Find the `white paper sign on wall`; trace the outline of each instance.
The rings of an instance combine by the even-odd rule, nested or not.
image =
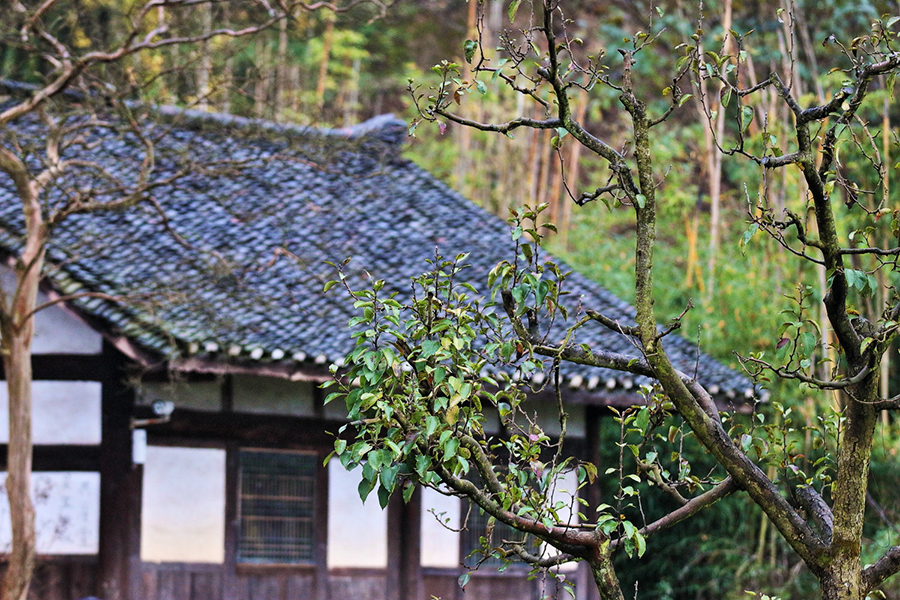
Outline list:
[[[32,497],[35,506],[36,518],[37,550],[38,554],[92,555],[98,553],[99,539],[99,514],[100,474],[95,472],[34,472],[32,476]],[[6,473],[0,473],[0,552],[9,553],[12,538],[9,506],[5,487]]]

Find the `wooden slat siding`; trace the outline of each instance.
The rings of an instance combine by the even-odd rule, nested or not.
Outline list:
[[[91,556],[50,556],[39,557],[28,596],[28,600],[69,600],[78,599],[94,594],[96,587],[96,558]],[[0,567],[0,578],[7,565],[3,563]]]
[[[286,586],[285,591],[285,596],[287,600],[304,600],[314,597],[315,589],[315,581],[313,577],[303,574],[285,574],[285,581]]]
[[[149,563],[144,563],[142,570],[142,577],[141,598],[145,600],[159,600],[159,582],[158,573]]]
[[[95,557],[91,557],[90,562],[82,561],[72,562],[68,564],[67,570],[69,582],[69,593],[67,598],[82,598],[96,593],[99,586],[98,575],[98,568]]]
[[[495,600],[537,600],[542,597],[539,580],[528,581],[526,573],[508,574],[506,576],[490,575],[475,572],[471,577],[465,588],[463,598],[471,598]]]
[[[190,571],[162,570],[158,571],[159,587],[159,595],[158,600],[191,600],[191,575]]]
[[[190,577],[190,596],[191,600],[216,600],[222,597],[222,575],[220,571],[216,573],[192,573]]]
[[[342,570],[338,573],[330,575],[331,600],[381,600],[385,599],[386,577],[383,573],[375,574],[367,570],[362,570],[358,573],[351,574],[346,570]],[[412,597],[405,600],[417,600]]]
[[[423,569],[422,586],[424,594],[415,600],[429,599],[433,597],[441,598],[444,600],[452,600],[457,597],[460,591],[458,584],[458,574],[443,570],[427,569]]]
[[[130,424],[135,402],[134,390],[124,384],[128,362],[123,354],[104,341],[103,360],[105,369],[102,380],[102,438],[100,460],[101,487],[100,500],[99,591],[97,595],[106,600],[138,600],[141,583],[140,566],[140,533],[142,468],[132,464],[132,436]]]
[[[245,600],[284,600],[281,594],[282,588],[281,584],[282,574],[277,574],[268,576],[260,576],[255,578],[255,585],[251,587],[251,597]]]

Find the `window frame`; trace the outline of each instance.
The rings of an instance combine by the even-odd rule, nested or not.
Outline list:
[[[327,553],[327,500],[328,488],[327,471],[321,467],[322,453],[319,449],[303,448],[276,448],[256,446],[240,446],[236,445],[231,448],[232,460],[231,478],[233,482],[228,496],[232,503],[231,514],[233,538],[230,542],[226,539],[226,545],[230,545],[233,564],[239,571],[276,568],[299,570],[319,569],[326,559]],[[242,516],[243,508],[242,478],[243,474],[241,459],[242,453],[255,453],[267,454],[283,454],[306,455],[312,459],[312,491],[310,498],[312,506],[311,513],[310,559],[301,561],[267,560],[247,560],[240,555],[244,533]]]

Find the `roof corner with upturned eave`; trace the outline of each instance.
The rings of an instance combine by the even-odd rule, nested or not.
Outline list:
[[[408,281],[422,272],[437,250],[446,257],[468,251],[471,280],[482,285],[490,269],[510,252],[508,225],[400,155],[407,125],[389,114],[344,129],[320,129],[170,107],[150,107],[170,133],[156,148],[157,170],[163,176],[186,158],[214,163],[236,155],[244,162],[241,169],[194,173],[153,191],[164,217],[152,205],[104,215],[75,215],[61,226],[48,252],[51,287],[66,295],[88,292],[121,297],[158,294],[165,300],[117,304],[101,297],[78,297],[69,303],[113,335],[181,370],[243,372],[317,381],[328,379],[331,364],[340,368],[353,343],[346,328],[353,311],[343,297],[322,295],[322,286],[335,275],[328,264],[348,260],[347,273],[357,279],[369,274],[392,283],[400,294],[408,293]],[[743,403],[760,395],[747,377],[704,354],[684,338],[666,337],[674,364],[685,373],[695,372],[722,405]],[[603,403],[602,398],[636,398],[645,378],[579,365],[566,365],[561,374],[565,388],[585,402]],[[632,306],[575,272],[565,281],[572,301],[626,323],[635,318]],[[127,178],[139,146],[127,133],[96,130],[91,140],[99,161],[105,160]],[[21,223],[10,191],[0,185],[0,247],[12,252],[21,242]],[[636,351],[627,339],[594,323],[579,330],[577,342],[631,354]],[[19,139],[37,141],[41,134],[40,125],[24,119],[14,124]],[[548,375],[538,372],[530,382],[539,387]]]

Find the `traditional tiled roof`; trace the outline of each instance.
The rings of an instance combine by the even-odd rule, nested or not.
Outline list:
[[[76,309],[103,323],[108,330],[161,357],[232,364],[288,367],[297,371],[339,362],[354,347],[346,326],[354,311],[345,295],[321,290],[336,273],[325,261],[340,262],[351,256],[347,269],[356,287],[367,285],[360,278],[365,272],[391,283],[407,294],[409,279],[427,269],[425,259],[469,252],[467,278],[483,289],[488,270],[512,253],[508,224],[470,202],[400,154],[406,124],[386,115],[345,130],[315,130],[197,112],[159,109],[154,113],[167,118],[150,129],[168,132],[156,143],[154,176],[162,179],[193,160],[205,166],[173,183],[152,190],[159,209],[148,202],[120,212],[71,216],[54,233],[47,257],[57,268],[50,275],[53,287],[62,295],[87,290],[128,299],[122,303],[83,297],[71,302]],[[136,136],[124,130],[95,129],[82,144],[69,148],[68,155],[88,156],[125,181],[132,178],[142,157]],[[684,371],[693,372],[699,362],[700,379],[714,392],[732,397],[752,394],[750,380],[703,354],[685,339],[673,335],[666,339],[674,362]],[[567,280],[570,304],[593,308],[623,322],[633,320],[634,308],[575,272]],[[569,364],[562,370],[569,386],[587,390],[630,389],[640,383],[640,378]],[[9,180],[0,179],[0,246],[10,250],[20,245],[22,213]],[[578,342],[635,356],[636,350],[627,339],[593,323],[578,332]],[[42,143],[42,126],[25,118],[13,125],[19,144]],[[110,183],[84,173],[68,179],[69,186],[102,188]],[[53,191],[48,201],[62,202],[62,194]]]

